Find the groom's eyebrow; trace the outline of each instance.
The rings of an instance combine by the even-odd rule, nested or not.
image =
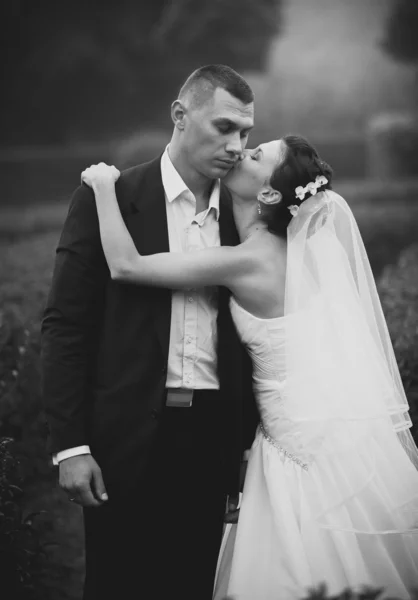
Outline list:
[[[231,120],[227,118],[219,118],[214,120],[214,123],[217,125],[226,126],[232,130],[237,130],[242,129],[243,131],[247,131],[249,132],[252,128],[253,130],[253,126],[246,127],[242,128],[238,126],[238,124]]]

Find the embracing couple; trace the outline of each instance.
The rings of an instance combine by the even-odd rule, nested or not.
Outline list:
[[[122,172],[103,163],[86,169],[73,198],[58,246],[52,285],[42,324],[43,391],[50,430],[50,447],[63,489],[84,511],[86,560],[84,599],[121,598],[204,600],[298,600],[311,588],[325,582],[331,595],[366,585],[384,588],[386,597],[409,598],[418,582],[418,452],[411,435],[408,406],[367,256],[354,218],[345,200],[331,189],[332,171],[306,139],[289,135],[246,151],[247,138],[253,126],[253,93],[243,78],[229,67],[211,64],[191,73],[170,109],[174,127],[170,144],[157,159]]]

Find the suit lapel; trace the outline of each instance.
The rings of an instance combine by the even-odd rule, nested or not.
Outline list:
[[[232,209],[231,195],[225,186],[221,184],[220,207],[220,216],[219,221],[220,239],[221,245],[234,246],[239,244],[239,237],[235,225]],[[228,311],[229,299],[231,294],[228,288],[224,287],[219,287],[219,309],[218,328],[223,324],[225,311]]]
[[[225,186],[221,183],[220,202],[220,216],[219,220],[220,236],[221,245],[226,245],[233,246],[239,244],[239,237],[235,225],[232,209],[232,205],[230,193]]]
[[[147,165],[146,170],[131,200],[129,214],[126,219],[126,223],[135,244],[140,254],[145,255],[158,253],[169,252],[169,242],[165,198],[161,175],[160,162],[160,157]],[[168,359],[171,312],[171,290],[159,288],[150,288],[150,299],[156,333],[160,343],[165,363]]]

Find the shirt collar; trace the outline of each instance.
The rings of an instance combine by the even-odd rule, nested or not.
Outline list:
[[[161,158],[161,169],[162,181],[167,201],[170,203],[177,199],[182,194],[185,192],[189,192],[193,195],[191,191],[185,183],[171,161],[168,150],[169,146],[167,146]],[[219,220],[220,204],[220,180],[218,179],[214,181],[209,201],[208,209],[205,214],[208,214],[211,209],[213,208],[215,212],[216,220]]]

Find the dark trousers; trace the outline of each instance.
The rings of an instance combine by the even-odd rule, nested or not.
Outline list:
[[[219,432],[223,424],[219,393],[215,391],[196,391],[191,408],[166,408],[161,419],[159,438],[150,465],[149,472],[138,487],[125,499],[109,501],[103,507],[85,509],[86,574],[84,600],[104,600],[109,598],[128,600],[211,600],[217,559],[221,540],[226,498],[223,488],[221,471],[222,453]]]

